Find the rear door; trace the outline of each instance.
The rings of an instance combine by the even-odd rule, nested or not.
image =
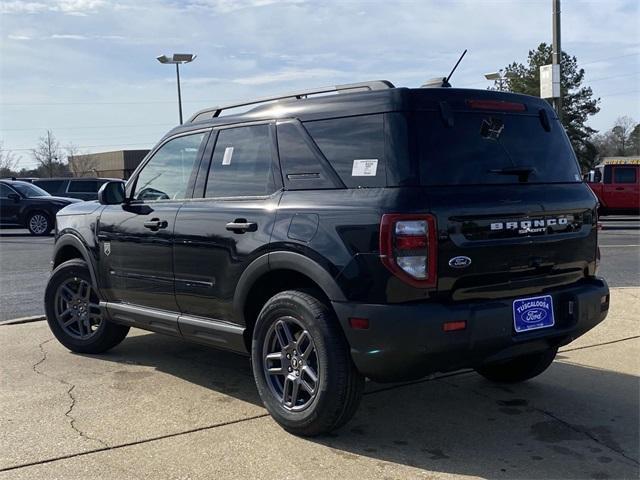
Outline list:
[[[420,181],[424,188],[421,203],[437,217],[438,239],[438,291],[450,295],[455,300],[490,299],[537,294],[547,288],[574,283],[593,271],[596,253],[595,198],[582,181],[575,156],[561,125],[548,106],[536,104],[524,97],[490,97],[490,93],[477,93],[482,99],[455,99],[431,110],[427,108],[416,113],[415,135],[419,156]]]
[[[211,162],[199,173],[194,199],[185,203],[179,212],[176,220],[174,257],[176,298],[181,311],[187,315],[234,322],[232,311],[233,296],[239,279],[248,264],[267,250],[281,193],[282,183],[275,144],[275,125],[266,123],[221,128],[211,138],[206,156],[211,155]],[[181,317],[181,330],[185,336],[190,336],[190,324]]]
[[[611,168],[611,183],[605,183],[604,187],[607,203],[607,207],[611,209],[628,209],[639,208],[640,197],[638,183],[638,167],[633,165],[613,165]]]
[[[191,197],[199,164],[209,131],[201,131],[172,138],[165,142],[153,155],[132,180],[133,184],[128,202],[122,205],[110,205],[105,207],[100,217],[97,229],[99,244],[99,266],[102,290],[108,301],[135,305],[176,312],[178,308],[175,300],[173,262],[174,234],[175,219],[178,211],[187,198]]]

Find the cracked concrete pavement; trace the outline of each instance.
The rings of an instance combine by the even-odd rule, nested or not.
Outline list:
[[[640,288],[612,289],[611,313],[606,322],[562,350],[547,373],[523,385],[501,386],[487,382],[473,372],[463,371],[402,385],[370,384],[356,417],[344,428],[331,435],[305,440],[283,432],[267,415],[258,398],[247,358],[194,345],[169,337],[134,330],[122,344],[107,354],[94,356],[72,354],[53,339],[45,322],[0,326],[0,479],[62,478],[66,479],[107,478],[403,478],[638,478],[640,367]]]

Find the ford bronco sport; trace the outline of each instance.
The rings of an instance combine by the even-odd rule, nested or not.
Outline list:
[[[100,353],[120,344],[132,326],[250,355],[257,388],[268,411],[289,432],[310,436],[337,428],[350,420],[361,398],[365,377],[382,382],[416,379],[431,373],[470,368],[494,382],[521,382],[540,374],[551,364],[558,350],[605,319],[610,302],[607,283],[596,275],[598,254],[596,198],[581,177],[573,150],[553,110],[540,98],[498,92],[449,88],[396,88],[386,80],[300,92],[202,111],[168,133],[148,155],[127,183],[106,183],[99,192],[99,201],[73,204],[58,213],[53,269],[45,294],[46,315],[52,331],[61,343],[74,352]],[[243,113],[221,115],[242,106]]]

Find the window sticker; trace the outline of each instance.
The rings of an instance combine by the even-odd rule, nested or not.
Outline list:
[[[353,161],[352,176],[376,176],[378,161],[378,159],[357,159]]]
[[[234,147],[227,147],[225,150],[223,158],[222,165],[230,165],[234,149]]]

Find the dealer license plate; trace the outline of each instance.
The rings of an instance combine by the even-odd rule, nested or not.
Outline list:
[[[518,333],[539,329],[552,327],[555,323],[554,318],[552,295],[541,296],[522,299],[513,300],[513,314],[515,331]]]

